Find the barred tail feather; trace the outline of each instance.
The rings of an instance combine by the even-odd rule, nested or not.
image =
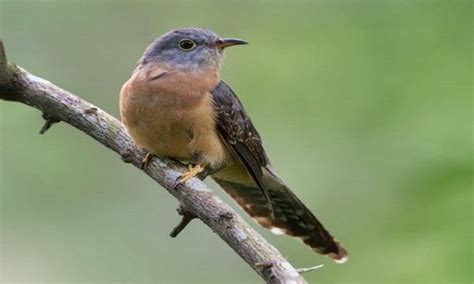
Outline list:
[[[347,260],[347,252],[329,233],[311,212],[285,184],[269,169],[267,176],[266,186],[269,193],[273,208],[274,218],[272,218],[271,210],[267,200],[258,187],[251,182],[234,181],[225,179],[225,176],[214,177],[215,181],[254,219],[261,225],[276,234],[285,234],[299,239],[313,250],[319,253],[331,257],[335,262],[342,263]]]

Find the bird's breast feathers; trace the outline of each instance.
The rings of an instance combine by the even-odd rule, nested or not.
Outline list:
[[[123,85],[120,97],[120,109],[123,123],[136,143],[150,152],[160,156],[166,156],[191,161],[198,156],[204,163],[213,165],[221,163],[228,155],[225,147],[220,140],[215,129],[215,111],[212,96],[210,92],[219,82],[218,70],[203,70],[199,72],[170,71],[156,68],[152,69],[141,68],[135,71],[131,78]]]

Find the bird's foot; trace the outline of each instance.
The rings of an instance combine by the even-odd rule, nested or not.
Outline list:
[[[142,170],[146,168],[149,164],[154,155],[152,153],[148,152],[147,153],[143,159],[142,160],[140,167]]]
[[[205,167],[204,166],[199,164],[195,165],[189,164],[188,167],[188,171],[185,172],[180,175],[177,180],[178,184],[184,184],[184,183],[192,178],[197,177],[199,177],[199,174],[204,172],[205,171]]]

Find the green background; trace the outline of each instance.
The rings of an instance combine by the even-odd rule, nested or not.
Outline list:
[[[57,1],[1,1],[0,25],[9,58],[29,71],[79,95],[118,117],[118,93],[122,83],[126,81],[145,47],[157,36],[173,28],[193,26],[210,28],[223,36],[244,38],[252,44],[228,50],[223,77],[239,95],[260,133],[273,164],[283,178],[348,249],[351,258],[345,265],[338,265],[310,251],[296,240],[271,234],[250,222],[298,268],[325,263],[324,269],[304,275],[312,283],[472,283],[473,232],[472,152],[473,4],[469,1],[291,1],[267,2],[235,1],[231,2]],[[142,173],[120,161],[118,156],[66,124],[60,123],[43,136],[37,134],[43,122],[38,111],[15,103],[0,102],[1,148],[0,172],[1,202],[1,282],[60,282],[259,283],[257,275],[214,234],[199,222],[194,222],[175,240],[167,235],[179,220],[174,199]],[[224,196],[221,190],[209,182],[218,194]]]

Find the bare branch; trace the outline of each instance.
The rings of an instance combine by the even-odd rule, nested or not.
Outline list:
[[[321,264],[319,265],[318,265],[306,268],[302,268],[296,269],[300,274],[304,273],[309,272],[320,269],[321,268],[325,265]]]
[[[39,132],[39,134],[43,134],[48,130],[49,130],[52,125],[61,121],[55,118],[51,115],[46,113],[45,112],[42,116],[45,121]]]
[[[175,182],[183,170],[183,166],[169,160],[154,157],[143,171],[162,186],[179,201],[184,211],[188,215],[172,233],[177,235],[189,221],[190,216],[198,218],[202,221],[223,240],[264,279],[268,283],[305,283],[304,279],[278,251],[246,223],[232,208],[217,197],[199,179],[192,179],[174,190]],[[33,107],[50,116],[49,123],[44,127],[44,131],[54,122],[63,121],[82,131],[113,151],[119,154],[124,162],[130,163],[139,169],[146,153],[142,150],[137,148],[119,121],[101,109],[41,78],[35,76],[7,61],[5,55],[2,43],[0,41],[0,99],[17,101]]]
[[[180,205],[177,210],[180,215],[182,215],[182,219],[178,225],[170,232],[170,237],[175,238],[191,221],[197,217],[192,213],[188,211],[183,207],[185,206]]]

